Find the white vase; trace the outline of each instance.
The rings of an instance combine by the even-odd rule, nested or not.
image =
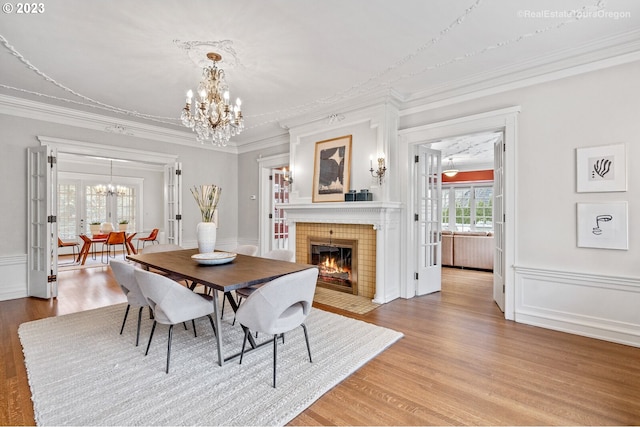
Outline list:
[[[216,241],[217,231],[216,223],[212,222],[201,222],[197,224],[197,241],[198,245],[199,253],[209,253],[214,252],[215,246]]]

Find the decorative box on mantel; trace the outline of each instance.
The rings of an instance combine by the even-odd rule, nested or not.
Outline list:
[[[400,296],[401,241],[400,224],[400,217],[403,205],[399,202],[359,202],[306,203],[277,204],[276,208],[286,210],[286,220],[289,226],[289,238],[291,243],[296,244],[296,223],[344,224],[370,224],[376,232],[376,247],[375,265],[368,268],[375,268],[375,295],[372,302],[379,303],[386,303]],[[300,262],[306,262],[306,260],[296,260]]]

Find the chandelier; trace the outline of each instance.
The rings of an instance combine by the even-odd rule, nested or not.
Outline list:
[[[201,143],[208,141],[217,146],[226,146],[231,136],[239,135],[244,128],[244,123],[241,108],[241,101],[237,98],[235,107],[230,107],[228,87],[225,80],[224,71],[216,66],[216,62],[222,59],[221,55],[211,52],[206,55],[213,63],[203,69],[203,79],[200,83],[197,90],[197,96],[192,112],[192,103],[193,93],[190,89],[187,94],[186,104],[181,115],[183,125],[193,130],[197,135],[197,141]]]
[[[123,196],[127,194],[127,189],[121,186],[117,186],[117,187],[113,185],[113,162],[111,159],[110,164],[110,181],[108,185],[100,185],[96,186],[95,193],[99,195],[103,195],[112,196],[114,195],[119,196]]]

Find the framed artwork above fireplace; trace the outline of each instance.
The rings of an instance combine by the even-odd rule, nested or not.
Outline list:
[[[314,161],[313,189],[312,198],[312,202],[337,202],[344,201],[344,195],[349,189],[352,135],[348,135],[332,139],[316,142],[315,148]]]

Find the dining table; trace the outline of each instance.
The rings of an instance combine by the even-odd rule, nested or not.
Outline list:
[[[83,241],[83,245],[80,250],[76,262],[84,266],[89,252],[92,252],[93,259],[96,259],[95,244],[102,243],[106,243],[109,233],[99,233],[101,234],[83,235],[80,236]],[[125,232],[125,247],[127,254],[136,254],[137,252],[135,247],[132,242],[137,233],[135,232]]]
[[[204,264],[191,257],[199,253],[197,248],[162,252],[130,254],[127,258],[142,265],[144,268],[158,270],[165,273],[175,280],[184,280],[191,283],[192,290],[199,284],[211,289],[214,313],[214,323],[216,331],[218,365],[222,366],[224,362],[237,356],[224,357],[218,292],[222,292],[223,298],[226,297],[235,313],[239,306],[231,294],[234,290],[268,282],[284,275],[315,267],[311,265],[238,254],[229,254],[230,261],[218,264]],[[249,333],[249,340],[251,347],[255,349],[259,346]]]

